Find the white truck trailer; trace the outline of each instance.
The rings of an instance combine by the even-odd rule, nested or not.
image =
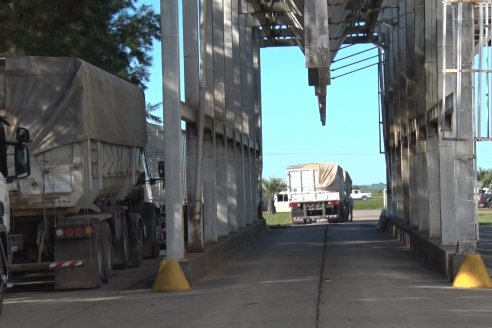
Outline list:
[[[311,223],[321,219],[325,219],[329,222],[342,222],[348,220],[350,212],[350,202],[349,197],[351,189],[351,180],[349,174],[345,171],[336,163],[313,163],[311,164],[306,164],[290,166],[287,169],[287,185],[291,200],[289,204],[291,211],[293,223]]]
[[[151,183],[153,179],[149,176],[144,150],[147,140],[144,94],[138,87],[78,59],[41,57],[12,57],[4,59],[1,79],[4,85],[5,116],[14,124],[7,131],[7,140],[11,139],[16,127],[21,124],[30,130],[31,176],[11,184],[10,193],[11,213],[9,239],[12,255],[11,274],[14,282],[33,272],[52,272],[56,289],[93,288],[110,281],[113,268],[139,267],[143,256],[157,257],[159,253],[158,207],[152,201]]]

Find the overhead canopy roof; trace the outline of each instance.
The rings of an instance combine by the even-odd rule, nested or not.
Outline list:
[[[330,82],[330,65],[342,44],[362,43],[375,42],[374,31],[383,0],[250,0],[250,13],[253,20],[252,25],[260,28],[261,47],[290,46],[298,46],[305,55],[308,72],[309,85],[314,87],[318,100],[321,122],[325,126],[326,118],[326,87]]]

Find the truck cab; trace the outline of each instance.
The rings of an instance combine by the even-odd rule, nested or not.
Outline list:
[[[29,141],[29,134],[28,130],[19,127],[16,134],[17,142],[10,142],[6,141],[4,125],[9,125],[4,116],[0,116],[0,209],[0,314],[2,309],[3,295],[4,290],[9,280],[10,272],[9,268],[11,252],[8,240],[8,235],[10,228],[10,217],[9,194],[9,189],[8,184],[14,181],[15,178],[27,177],[30,173],[29,154],[28,147],[23,143]]]

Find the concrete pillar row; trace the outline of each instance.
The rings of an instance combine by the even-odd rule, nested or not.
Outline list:
[[[388,48],[386,52],[388,76],[385,81],[390,99],[386,115],[393,140],[387,146],[391,175],[391,187],[397,216],[426,233],[431,238],[439,238],[442,246],[455,246],[459,254],[475,252],[478,239],[473,199],[473,189],[475,180],[473,124],[473,103],[472,78],[468,71],[473,65],[473,7],[471,3],[454,3],[453,7],[463,6],[463,31],[460,55],[453,48],[457,35],[456,20],[452,21],[451,10],[447,11],[447,39],[443,41],[443,11],[441,2],[417,0],[407,0],[398,2],[398,28],[388,32]],[[457,68],[456,55],[461,56],[463,62],[462,85],[457,84],[457,73],[442,73],[444,68]],[[442,111],[442,99],[447,99],[446,108],[450,109],[445,117]],[[462,101],[456,101],[459,87]],[[444,81],[447,87],[443,91]]]

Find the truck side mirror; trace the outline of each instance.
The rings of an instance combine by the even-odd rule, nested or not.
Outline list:
[[[29,142],[30,138],[29,131],[25,128],[19,127],[16,132],[16,138],[19,143],[25,143]]]
[[[29,151],[28,147],[24,144],[16,144],[14,149],[15,165],[15,174],[17,178],[24,178],[30,176],[30,160]],[[29,137],[28,132],[27,133],[27,137]]]
[[[164,178],[165,176],[165,166],[164,161],[159,161],[158,164],[158,173],[160,178]]]

